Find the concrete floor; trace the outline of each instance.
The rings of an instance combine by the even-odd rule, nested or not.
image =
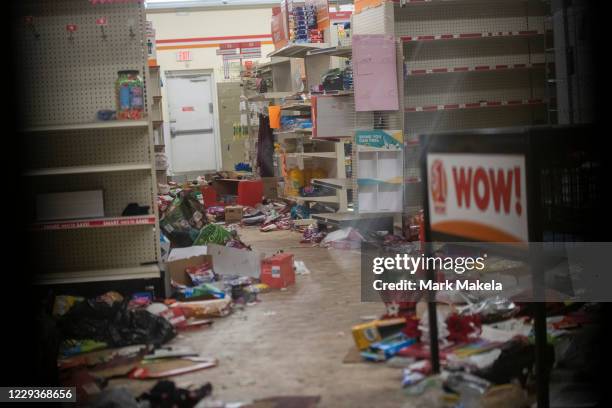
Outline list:
[[[401,389],[401,370],[374,363],[343,364],[342,360],[353,344],[350,327],[360,321],[362,316],[379,316],[385,311],[382,304],[360,303],[360,258],[358,252],[320,248],[298,243],[302,235],[295,232],[281,231],[262,233],[256,228],[243,228],[240,232],[241,238],[256,250],[271,255],[280,249],[294,254],[296,260],[303,260],[312,274],[297,276],[297,284],[285,291],[277,291],[260,295],[261,303],[216,320],[211,328],[182,334],[170,344],[192,347],[203,356],[214,356],[220,363],[214,368],[172,378],[178,385],[185,386],[212,382],[215,397],[227,402],[242,401],[281,395],[320,395],[322,407],[414,407],[416,402],[403,395]],[[155,383],[148,381],[130,381],[128,385],[136,392],[147,389]]]

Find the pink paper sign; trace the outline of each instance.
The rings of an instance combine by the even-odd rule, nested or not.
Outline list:
[[[354,35],[352,39],[354,75],[355,111],[380,111],[399,110],[399,104],[395,42],[394,37],[386,35]]]

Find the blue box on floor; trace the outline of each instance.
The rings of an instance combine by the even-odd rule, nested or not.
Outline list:
[[[416,341],[414,338],[408,338],[404,333],[398,333],[394,335],[372,344],[368,350],[361,353],[362,357],[368,360],[375,361],[384,361],[394,356],[400,350],[412,344]]]

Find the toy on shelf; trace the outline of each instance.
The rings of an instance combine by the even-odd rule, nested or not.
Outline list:
[[[142,120],[144,109],[144,85],[138,70],[124,70],[118,72],[117,87],[117,99],[118,103],[117,110],[117,119]]]

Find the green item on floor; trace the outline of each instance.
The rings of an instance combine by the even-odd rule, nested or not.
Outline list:
[[[93,351],[107,348],[108,344],[104,342],[96,341],[91,339],[87,339],[79,340],[72,339],[65,341],[61,348],[61,353],[65,356],[71,356]]]
[[[201,230],[198,236],[194,241],[194,245],[205,245],[211,243],[213,243],[221,245],[225,245],[232,238],[231,233],[221,226],[214,224],[208,224]]]

